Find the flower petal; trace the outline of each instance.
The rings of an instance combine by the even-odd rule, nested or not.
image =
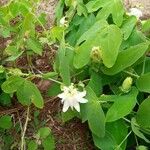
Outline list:
[[[66,112],[67,111],[69,107],[69,103],[66,101],[64,101],[63,110],[63,112]]]
[[[86,96],[86,91],[82,91],[84,92],[78,92],[78,94],[81,98],[82,97]]]
[[[65,99],[65,93],[64,92],[60,94],[58,94],[58,97],[63,99],[64,97]]]
[[[83,103],[87,103],[88,101],[88,100],[84,98],[80,98],[79,100],[78,98],[78,102]]]
[[[74,102],[74,107],[79,113],[80,111],[80,106],[78,102],[77,102],[75,104]]]

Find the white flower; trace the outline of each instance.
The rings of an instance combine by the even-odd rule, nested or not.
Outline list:
[[[136,8],[131,8],[129,14],[131,17],[133,15],[137,17],[138,19],[143,16],[143,14],[141,10]]]
[[[67,22],[66,17],[62,17],[60,20],[60,26],[65,27],[69,26],[68,25],[68,20]]]
[[[71,107],[72,111],[74,107],[79,113],[80,111],[80,107],[79,103],[86,103],[89,101],[86,99],[82,97],[85,97],[86,93],[86,91],[80,92],[76,87],[75,89],[74,84],[71,84],[69,87],[65,86],[64,86],[62,90],[63,90],[63,93],[62,93],[57,96],[62,99],[61,101],[63,104],[63,112],[66,112],[69,108],[70,107]]]

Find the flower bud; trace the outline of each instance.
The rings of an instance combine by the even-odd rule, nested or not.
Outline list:
[[[81,80],[78,84],[78,86],[84,88],[85,86]]]
[[[130,90],[132,85],[133,79],[131,77],[127,77],[123,82],[122,87],[121,85],[121,89],[124,93],[128,93]]]
[[[93,47],[91,52],[90,56],[92,60],[92,62],[96,63],[100,63],[102,59],[102,52],[100,48],[98,47]]]
[[[135,149],[138,150],[147,150],[149,149],[145,146],[141,146],[143,145],[139,146]]]

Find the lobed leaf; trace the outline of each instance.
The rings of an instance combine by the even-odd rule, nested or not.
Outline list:
[[[128,67],[129,67],[135,63],[138,59],[142,57],[148,48],[149,44],[148,42],[145,42],[141,43],[135,46],[133,46],[125,50],[123,50],[119,53],[116,61],[113,67],[110,68],[102,67],[102,71],[106,74],[109,75],[113,75],[118,73]]]

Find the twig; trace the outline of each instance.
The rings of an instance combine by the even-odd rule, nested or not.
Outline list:
[[[18,109],[17,112],[16,110],[17,114],[20,126],[21,130],[22,134],[23,132],[23,128],[21,120]]]
[[[29,119],[29,106],[27,109],[27,112],[25,124],[24,126],[22,135],[21,140],[21,150],[25,150],[25,134],[26,132]]]
[[[0,115],[6,114],[10,114],[15,113],[23,108],[23,106],[22,105],[18,106],[18,107],[6,110],[0,111]]]

